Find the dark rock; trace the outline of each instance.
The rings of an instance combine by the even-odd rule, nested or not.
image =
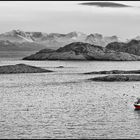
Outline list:
[[[106,81],[110,82],[117,81],[140,81],[140,75],[109,75],[100,77],[91,78],[88,80],[97,81]]]
[[[64,68],[64,66],[58,66],[60,67],[56,67],[59,68]]]
[[[52,72],[51,70],[41,69],[43,68],[28,65],[22,64],[17,64],[15,65],[10,65],[0,66],[0,74],[5,74],[20,73],[39,73]]]
[[[85,73],[83,74],[140,74],[140,70],[132,70],[128,71],[120,70],[112,70],[110,71],[97,71]]]

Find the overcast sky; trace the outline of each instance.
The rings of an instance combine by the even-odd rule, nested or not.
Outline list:
[[[81,5],[78,3],[84,3],[84,1],[46,1],[0,1],[0,33],[9,31],[14,29],[18,29],[26,31],[39,31],[49,33],[51,32],[66,33],[74,31],[78,31],[83,32],[88,34],[91,33],[100,33],[106,36],[116,35],[122,38],[131,38],[135,37],[140,34],[140,1],[112,1],[114,2],[129,5],[133,7],[124,7],[120,8],[114,7],[116,8],[101,7],[93,6]]]

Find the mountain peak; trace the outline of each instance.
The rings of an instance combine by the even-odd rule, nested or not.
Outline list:
[[[78,31],[74,31],[66,34],[69,36],[74,37],[79,37],[85,35],[87,35],[83,33]]]

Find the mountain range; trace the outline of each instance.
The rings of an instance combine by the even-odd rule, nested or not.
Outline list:
[[[116,36],[103,36],[102,34],[96,33],[87,35],[87,34],[80,32],[72,32],[65,34],[56,33],[52,33],[32,32],[26,32],[19,30],[12,30],[12,31],[0,34],[0,51],[6,51],[7,55],[10,51],[13,52],[19,51],[23,52],[28,51],[28,55],[30,55],[31,56],[27,56],[27,54],[23,55],[24,59],[33,60],[87,60],[139,60],[140,54],[140,36],[136,36],[136,38],[132,39],[128,39],[123,42]],[[37,53],[33,54],[33,52]]]
[[[8,32],[0,34],[0,51],[7,51],[11,50],[16,51],[14,50],[23,51],[34,51],[34,50],[38,51],[44,48],[59,49],[57,48],[62,47],[70,43],[75,42],[81,42],[88,43],[105,47],[108,43],[113,42],[118,42],[119,40],[117,36],[104,36],[100,34],[96,33],[87,35],[87,34],[80,32],[71,32],[66,34],[54,33],[48,33],[50,34],[39,32],[26,32],[19,30],[13,30]]]

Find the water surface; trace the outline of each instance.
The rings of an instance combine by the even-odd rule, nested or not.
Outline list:
[[[0,75],[0,138],[53,138],[57,139],[64,138],[87,138],[85,139],[93,138],[140,138],[140,111],[134,110],[133,103],[138,96],[140,97],[140,82],[100,82],[88,81],[85,79],[91,78],[98,75],[84,75],[80,73],[102,70],[111,70],[115,69],[122,70],[136,70],[140,69],[140,62],[119,62],[87,61],[30,61],[1,59],[0,65],[17,64],[22,63],[37,66],[55,71],[52,73],[44,73],[22,74],[6,74]],[[56,68],[59,66],[64,66],[64,68]]]

